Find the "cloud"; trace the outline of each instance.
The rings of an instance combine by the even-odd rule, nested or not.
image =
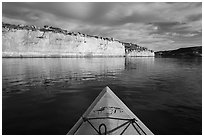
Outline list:
[[[186,41],[188,41],[188,45],[199,45],[202,40],[202,2],[197,2],[187,3],[181,2],[170,3],[154,2],[156,3],[120,2],[115,3],[111,2],[107,3],[103,2],[79,2],[75,3],[71,2],[49,2],[51,3],[43,2],[33,2],[21,3],[3,2],[2,7],[2,18],[4,22],[19,24],[30,24],[39,26],[50,25],[63,28],[72,31],[76,31],[93,35],[100,35],[104,37],[112,37],[119,40],[127,42],[135,42],[141,46],[146,46],[151,49],[155,50],[164,49],[171,49],[178,46],[186,47]]]
[[[195,15],[190,15],[187,17],[187,21],[197,21],[202,20],[202,14],[193,14]]]

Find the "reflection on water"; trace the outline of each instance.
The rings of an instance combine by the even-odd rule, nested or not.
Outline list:
[[[57,84],[65,84],[62,86],[80,86],[83,81],[103,81],[104,77],[109,78],[115,78],[116,74],[125,69],[125,58],[99,58],[95,59],[87,58],[61,58],[63,59],[57,58],[54,59],[50,58],[36,58],[34,59],[3,59],[3,87],[4,91],[9,92],[16,90],[22,91],[29,90],[27,87],[32,86],[51,86]]]
[[[143,122],[156,134],[201,134],[202,106],[202,90],[201,86],[202,80],[202,63],[201,58],[186,59],[166,58],[27,58],[25,59],[2,59],[2,116],[3,134],[65,134],[74,124],[92,102],[102,89],[107,85],[112,89]]]

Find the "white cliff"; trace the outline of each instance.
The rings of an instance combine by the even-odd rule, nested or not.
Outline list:
[[[96,36],[91,36],[84,34],[80,33],[68,32],[59,28],[55,28],[47,26],[43,28],[38,28],[34,26],[14,25],[7,24],[3,24],[2,33],[2,56],[5,57],[88,57],[103,56],[101,57],[110,56],[148,56],[150,55],[148,51],[144,51],[140,53],[133,51],[127,53],[125,49],[124,43],[113,39],[100,37]],[[155,52],[150,52],[153,53]]]

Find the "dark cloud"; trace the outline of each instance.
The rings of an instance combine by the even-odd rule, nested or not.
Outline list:
[[[195,21],[202,20],[202,14],[194,14],[196,15],[191,15],[187,17],[187,21]]]
[[[156,22],[152,23],[148,23],[154,25],[157,29],[157,31],[151,33],[153,34],[157,33],[158,34],[163,34],[167,32],[183,33],[186,33],[186,29],[188,28],[186,25],[186,23],[176,22]]]
[[[24,16],[30,13],[28,12],[44,12],[52,14],[59,18],[64,19],[71,19],[80,20],[88,22],[96,22],[103,21],[103,20],[99,18],[102,18],[104,14],[105,14],[110,11],[113,6],[114,8],[114,3],[90,3],[92,2],[84,3],[73,3],[71,2],[67,3],[61,2],[57,3],[53,2],[47,3],[48,2],[32,3],[34,2],[26,3],[5,3],[4,1],[2,9],[4,17],[5,16],[15,18],[19,18],[27,20],[28,19]]]
[[[173,22],[156,22],[152,23],[148,23],[153,25],[159,28],[157,29],[159,30],[168,31],[172,31],[172,29],[178,26],[180,26],[185,24],[187,23]]]

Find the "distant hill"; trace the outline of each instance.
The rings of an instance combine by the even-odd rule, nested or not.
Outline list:
[[[155,52],[155,56],[168,57],[202,57],[202,46],[198,46],[200,47],[194,47],[180,48],[176,50],[160,51]]]

